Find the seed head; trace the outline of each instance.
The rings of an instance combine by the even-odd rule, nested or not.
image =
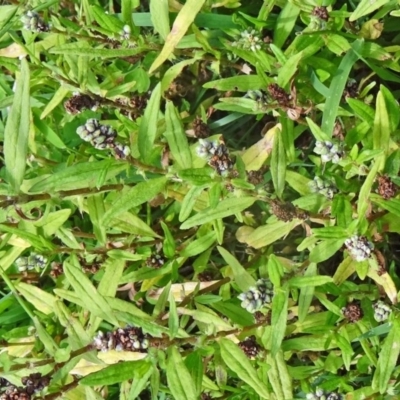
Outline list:
[[[253,313],[259,310],[266,304],[272,303],[271,302],[274,294],[272,282],[267,279],[259,279],[254,287],[250,287],[248,291],[240,294],[238,297],[242,301],[241,306],[247,310],[248,312]]]
[[[353,303],[349,303],[346,307],[343,307],[341,311],[346,319],[350,322],[356,322],[362,318],[363,316],[363,312],[359,304],[354,302]]]
[[[386,321],[389,317],[392,311],[391,307],[383,302],[382,301],[378,301],[373,305],[374,313],[374,318],[377,322],[381,322]]]
[[[345,241],[345,244],[352,258],[360,262],[368,259],[371,255],[373,247],[373,244],[367,240],[368,239],[364,236],[355,235]]]

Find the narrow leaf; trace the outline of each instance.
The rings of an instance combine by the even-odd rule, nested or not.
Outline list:
[[[286,163],[286,154],[282,138],[282,132],[279,132],[275,137],[271,159],[271,171],[272,179],[277,196],[281,199],[284,189],[285,185]]]
[[[24,57],[21,61],[21,71],[16,81],[16,87],[13,104],[10,112],[8,116],[4,133],[4,158],[7,176],[10,184],[14,193],[18,193],[23,180],[26,166],[26,160],[28,145],[28,141],[30,126],[30,74],[27,60]]]
[[[233,215],[242,211],[248,208],[254,203],[256,199],[252,197],[243,197],[241,198],[228,198],[222,201],[215,207],[209,207],[201,211],[192,217],[187,220],[181,225],[181,229],[188,229],[194,226],[198,225],[202,225],[209,222],[220,218],[224,218]]]
[[[142,160],[147,161],[152,151],[157,132],[157,124],[159,112],[161,95],[161,83],[158,83],[152,92],[151,96],[147,105],[143,116],[140,124],[138,136],[138,146],[140,155]]]
[[[288,291],[284,288],[280,288],[273,298],[272,303],[272,311],[271,324],[272,328],[271,347],[271,352],[272,356],[276,356],[281,346],[284,337],[287,324],[288,295]]]
[[[190,26],[193,23],[196,16],[200,11],[202,7],[206,0],[188,0],[183,6],[173,24],[172,29],[166,38],[164,46],[160,53],[150,68],[149,72],[150,74],[155,71],[158,67],[162,65],[167,58],[171,55],[177,45],[183,37]]]
[[[103,217],[103,225],[106,226],[116,217],[122,213],[132,208],[142,204],[152,199],[163,190],[167,181],[165,177],[150,179],[149,181],[138,183],[137,185],[120,196],[106,212]]]
[[[264,399],[269,399],[269,395],[267,387],[260,379],[250,361],[240,348],[230,340],[222,338],[219,342],[221,350],[221,355],[223,360],[228,367],[238,375],[238,377],[254,389],[259,396]]]
[[[175,346],[171,346],[169,352],[169,356],[167,361],[167,365],[166,372],[167,376],[168,386],[174,398],[181,400],[196,400],[198,399],[194,383],[192,378],[188,370],[183,361],[181,356]]]
[[[180,117],[178,112],[171,101],[167,101],[166,108],[165,120],[166,124],[166,130],[164,134],[167,140],[169,147],[174,158],[181,169],[191,168],[192,164],[191,154],[187,138],[184,131]]]
[[[167,37],[170,32],[169,21],[169,15],[168,0],[150,0],[150,6],[151,20],[155,29],[160,35],[165,42]]]

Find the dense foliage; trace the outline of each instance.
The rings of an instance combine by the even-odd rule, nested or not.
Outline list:
[[[400,163],[399,134],[400,54],[400,9],[398,0],[236,0],[49,0],[3,1],[0,10],[0,134],[2,145],[0,180],[0,381],[1,400],[16,399],[257,399],[400,399],[400,326],[398,309],[400,206],[398,192]]]

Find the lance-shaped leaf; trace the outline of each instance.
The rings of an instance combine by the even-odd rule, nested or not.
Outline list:
[[[187,138],[185,134],[179,114],[171,101],[167,101],[166,108],[165,120],[166,124],[166,130],[164,135],[167,140],[172,155],[181,169],[191,168],[192,164],[191,154]]]
[[[273,148],[271,159],[271,174],[273,183],[277,196],[281,199],[284,189],[285,185],[286,163],[286,154],[282,137],[282,132],[278,132],[275,138]]]
[[[181,229],[188,229],[194,226],[199,225],[204,225],[204,224],[212,221],[230,216],[240,212],[248,208],[254,203],[256,199],[252,197],[245,197],[241,198],[228,198],[223,200],[215,207],[209,207],[201,211],[197,214],[187,220],[181,225]]]
[[[151,96],[147,105],[143,116],[140,124],[138,136],[138,146],[141,159],[145,161],[149,159],[152,151],[157,132],[157,125],[160,105],[161,93],[161,83],[158,83],[152,92]]]
[[[191,376],[188,370],[183,361],[181,356],[175,346],[171,346],[169,352],[169,356],[167,362],[167,368],[166,370],[168,385],[174,398],[181,400],[197,400],[198,398],[196,391],[195,385]]]
[[[224,338],[219,341],[219,343],[221,350],[221,355],[223,360],[228,367],[238,375],[238,377],[254,389],[257,394],[263,399],[270,399],[267,387],[264,382],[262,382],[258,376],[256,371],[250,361],[240,348],[230,340]]]
[[[134,187],[130,189],[120,196],[107,211],[104,215],[102,223],[106,227],[116,217],[122,213],[132,208],[142,204],[152,199],[163,190],[167,181],[165,177],[157,178],[144,182],[139,183]]]
[[[273,298],[272,303],[272,311],[271,324],[272,328],[271,347],[271,351],[272,357],[276,355],[280,348],[284,337],[287,324],[288,298],[288,290],[284,287],[279,289],[278,289]]]
[[[171,55],[177,45],[183,37],[190,26],[193,22],[196,16],[200,11],[202,7],[206,0],[188,0],[183,6],[174,22],[171,30],[167,37],[163,48],[158,56],[150,68],[149,74],[150,73],[154,72],[158,67],[162,65],[165,60]]]
[[[14,193],[18,192],[24,177],[26,165],[26,160],[28,145],[28,141],[30,126],[30,74],[27,60],[25,58],[21,60],[21,71],[19,76],[16,81],[16,87],[13,104],[10,112],[8,116],[4,133],[4,158],[6,169],[8,179]]]

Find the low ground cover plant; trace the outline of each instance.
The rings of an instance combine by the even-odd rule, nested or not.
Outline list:
[[[166,399],[187,400],[204,399],[347,400],[400,398],[399,374],[400,326],[398,309],[400,206],[398,195],[399,175],[400,9],[398,0],[273,0],[269,1],[203,0],[3,1],[0,7],[0,277],[0,399]]]

